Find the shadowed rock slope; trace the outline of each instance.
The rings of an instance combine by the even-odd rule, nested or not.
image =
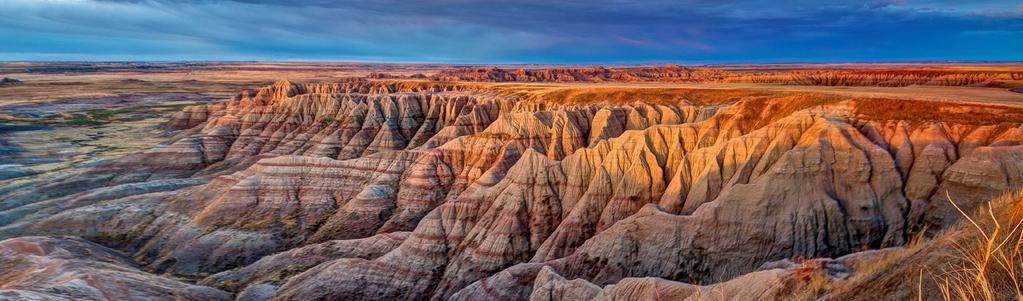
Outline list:
[[[124,256],[115,251],[81,239],[69,238],[23,237],[0,241],[0,267],[4,271],[0,279],[0,299],[7,300],[208,300],[231,300],[229,293],[207,287],[192,285],[142,272]]]
[[[0,196],[0,238],[34,235],[74,235],[124,252],[146,271],[191,279],[246,299],[304,300],[315,299],[526,299],[570,291],[573,298],[645,294],[643,287],[672,286],[680,299],[712,287],[751,290],[733,296],[764,294],[773,288],[729,285],[729,278],[786,279],[800,268],[756,269],[763,264],[790,258],[834,258],[860,251],[901,245],[926,225],[933,231],[955,223],[957,214],[943,201],[947,192],[969,208],[1023,183],[1023,110],[999,107],[881,99],[843,99],[825,95],[782,93],[651,101],[562,101],[555,95],[524,95],[486,86],[410,81],[352,81],[330,84],[295,84],[285,81],[241,94],[226,102],[185,108],[165,125],[179,131],[167,144],[34,189]]]

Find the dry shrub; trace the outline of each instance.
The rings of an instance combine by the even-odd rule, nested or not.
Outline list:
[[[777,299],[791,300],[815,300],[835,289],[836,284],[824,269],[824,261],[816,260],[809,260],[801,263],[800,266],[795,268],[789,276],[784,278],[780,284],[781,289],[773,294]]]

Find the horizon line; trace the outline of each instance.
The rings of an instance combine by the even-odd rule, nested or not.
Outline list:
[[[558,63],[544,62],[476,62],[472,63],[460,62],[416,61],[402,61],[356,60],[344,59],[340,60],[304,59],[264,60],[230,60],[182,59],[180,60],[0,60],[0,64],[23,63],[321,63],[344,64],[436,65],[457,66],[479,66],[514,65],[555,66],[660,66],[668,65],[691,66],[730,66],[753,65],[802,65],[806,64],[819,65],[868,64],[1023,64],[1023,60],[866,60],[830,61],[803,61],[799,60],[787,61],[757,62],[691,62],[667,61],[645,62],[584,62],[576,63],[562,62]]]

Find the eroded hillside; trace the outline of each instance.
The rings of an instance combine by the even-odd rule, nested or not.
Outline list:
[[[906,65],[874,65],[866,64],[811,65],[790,64],[774,66],[763,66],[753,65],[688,67],[675,65],[623,67],[556,68],[510,69],[495,67],[441,70],[428,78],[441,81],[508,82],[674,82],[725,83],[753,83],[816,86],[847,86],[902,87],[915,85],[938,86],[982,86],[1011,88],[1023,83],[1023,74],[1017,66],[983,65],[960,66]],[[401,76],[375,72],[371,77],[380,78],[427,78],[421,74]]]
[[[128,281],[82,284],[108,294],[173,288],[183,294],[251,300],[507,299],[570,300],[672,293],[681,298],[707,290],[725,291],[731,299],[790,292],[769,284],[781,279],[798,282],[806,268],[778,260],[818,257],[815,268],[832,277],[871,255],[862,251],[901,246],[923,231],[938,232],[960,219],[945,197],[950,196],[969,209],[1023,183],[1023,108],[977,104],[953,104],[909,99],[853,98],[832,94],[778,91],[671,89],[644,87],[536,89],[500,85],[354,79],[330,84],[278,82],[214,104],[186,107],[164,126],[178,132],[163,145],[45,185],[0,196],[0,239],[0,265],[26,270],[53,261],[84,262],[80,274],[53,276],[24,273],[0,278],[0,294],[53,294],[53,283],[28,277],[92,278],[91,274],[144,280],[161,275],[197,282],[193,285],[163,277],[157,289]],[[66,253],[38,252],[36,245],[59,245]],[[76,236],[95,243],[72,239],[21,236]]]

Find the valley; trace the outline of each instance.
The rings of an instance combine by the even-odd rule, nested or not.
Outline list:
[[[61,299],[346,300],[589,300],[674,299],[782,300],[941,299],[943,273],[923,273],[922,266],[938,269],[949,242],[975,239],[963,218],[988,209],[1011,243],[1020,238],[1017,189],[1023,182],[1023,95],[1009,90],[1020,85],[1018,65],[818,65],[662,67],[527,66],[501,66],[389,65],[289,63],[156,64],[145,68],[115,64],[82,65],[3,64],[1,76],[20,80],[0,87],[0,269],[14,272],[0,277],[0,298]],[[834,76],[843,80],[806,83],[807,74]],[[920,67],[943,71],[921,74]]]

